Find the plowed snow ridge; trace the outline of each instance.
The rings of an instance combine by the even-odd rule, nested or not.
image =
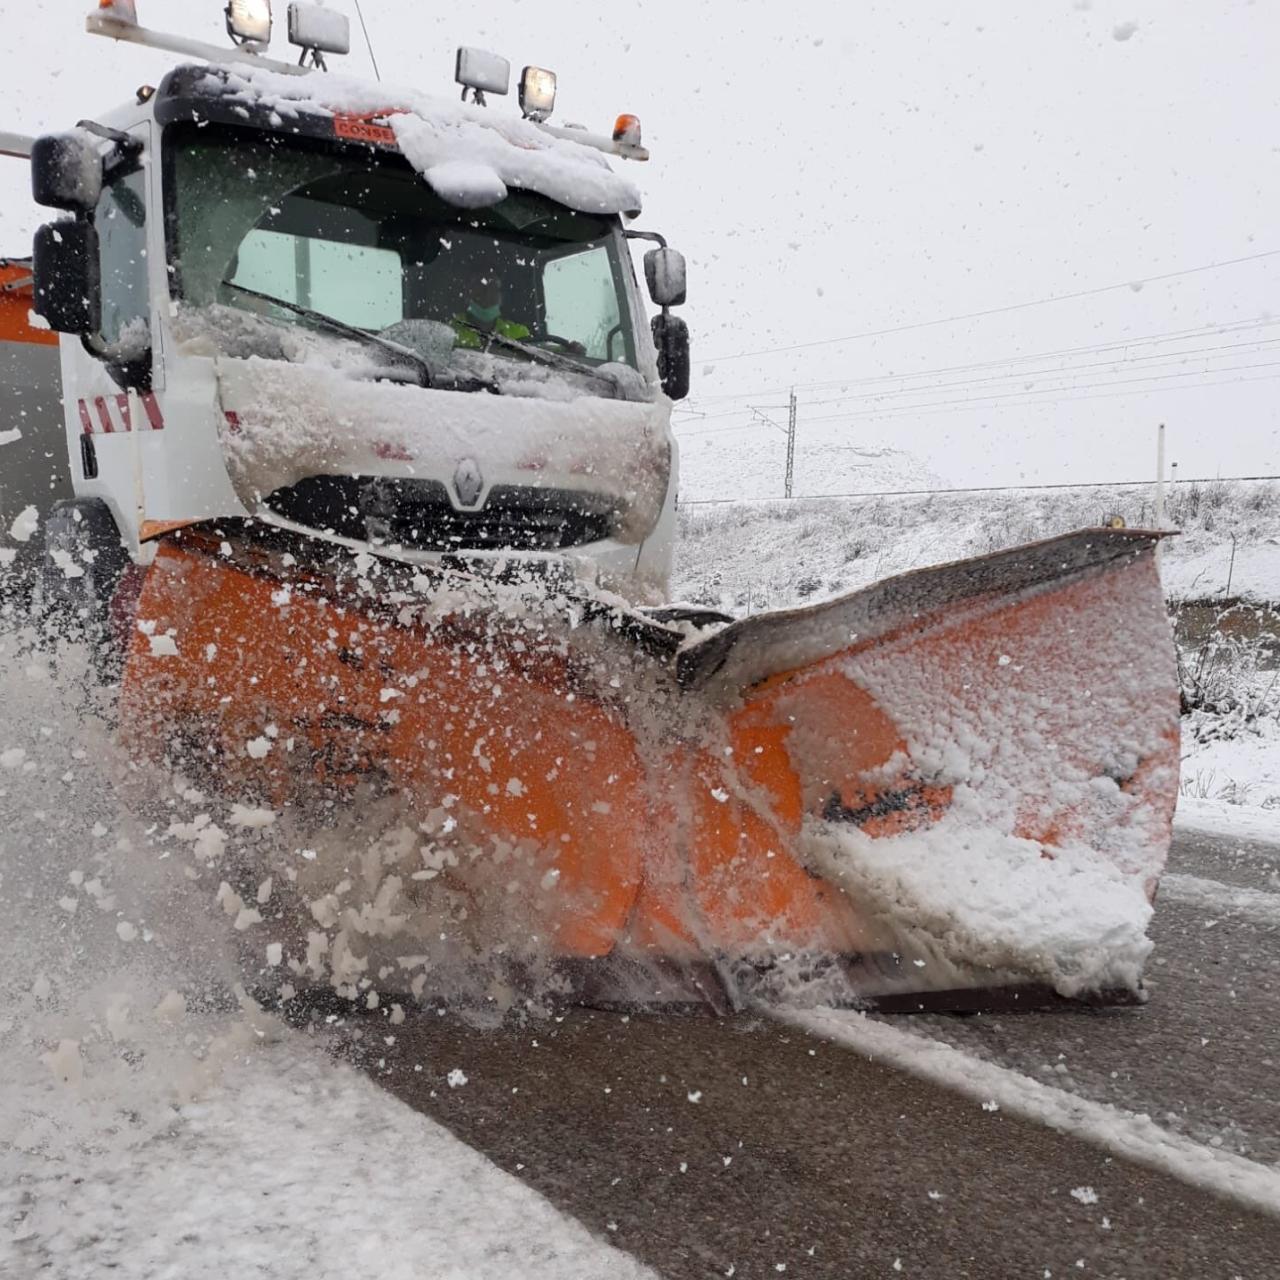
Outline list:
[[[1169,873],[1161,878],[1159,891],[1161,895],[1185,904],[1240,917],[1261,924],[1280,924],[1280,894],[1244,887],[1225,885],[1216,881],[1192,875]]]
[[[552,1280],[587,1280],[606,1275],[624,1280],[649,1280],[655,1274],[554,1208],[536,1192],[348,1067],[334,1064],[289,1035],[234,1066],[211,1094],[182,1107],[170,1128],[133,1153],[88,1144],[73,1162],[28,1156],[15,1168],[6,1161],[0,1183],[0,1207],[7,1229],[0,1237],[0,1275],[55,1274],[65,1280],[89,1280],[109,1270],[124,1280],[162,1275],[269,1275],[275,1280],[323,1280],[373,1273],[385,1280],[505,1280],[514,1275]],[[444,1063],[429,1068],[444,1088]]]
[[[826,1010],[772,1012],[776,1017],[801,1030],[970,1098],[991,1111],[1004,1111],[1106,1149],[1119,1156],[1269,1215],[1280,1217],[1280,1172],[1228,1152],[1218,1151],[1162,1129],[1147,1115],[1128,1112],[1047,1086],[1027,1076],[957,1050],[951,1046],[880,1022],[858,1012]]]

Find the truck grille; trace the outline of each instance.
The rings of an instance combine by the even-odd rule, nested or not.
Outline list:
[[[620,512],[614,498],[572,490],[516,486],[493,486],[484,507],[477,511],[457,511],[451,503],[445,486],[438,481],[396,477],[323,475],[308,478],[270,494],[266,505],[287,519],[348,538],[398,544],[406,549],[445,553],[472,550],[554,550],[596,542],[613,535]]]

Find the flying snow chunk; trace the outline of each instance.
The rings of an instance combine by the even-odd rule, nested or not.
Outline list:
[[[210,862],[215,861],[221,857],[227,844],[227,835],[215,824],[210,824],[198,832],[193,844],[193,853],[195,857]]]
[[[264,759],[271,750],[271,742],[266,736],[260,736],[247,742],[246,751],[249,756],[254,759]]]
[[[468,1083],[468,1078],[460,1068],[454,1068],[448,1073],[447,1082],[450,1088],[456,1088],[464,1086]]]
[[[155,1008],[154,1014],[157,1019],[170,1022],[177,1021],[186,1015],[186,1002],[184,996],[177,989],[170,989],[161,999]]]
[[[9,531],[10,535],[14,540],[25,543],[29,541],[33,534],[37,531],[39,522],[37,508],[33,505],[29,505],[22,510],[12,523]]]
[[[432,189],[447,203],[463,208],[481,208],[493,205],[507,196],[507,186],[495,169],[485,164],[462,160],[447,160],[427,168],[423,176]]]
[[[151,656],[179,656],[176,644],[172,636],[167,634],[161,635],[152,634],[148,637]]]
[[[1138,29],[1138,24],[1133,21],[1126,21],[1118,24],[1113,28],[1112,35],[1114,40],[1118,42],[1126,42],[1135,34]]]
[[[233,923],[234,929],[242,932],[253,926],[262,922],[263,917],[257,909],[242,906],[239,911]]]
[[[63,549],[53,549],[50,557],[66,579],[76,579],[84,576],[84,569],[76,563],[71,552]]]
[[[62,1039],[56,1049],[41,1056],[42,1060],[61,1084],[71,1087],[77,1087],[83,1080],[83,1061],[81,1057],[79,1041],[71,1039]]]
[[[131,923],[127,921],[119,921],[116,927],[116,933],[120,940],[124,942],[132,942],[137,938],[138,934],[137,928]]]
[[[1083,1205],[1093,1205],[1099,1203],[1099,1196],[1092,1186],[1080,1186],[1073,1189],[1070,1193],[1071,1197]]]
[[[273,809],[248,806],[238,803],[233,803],[230,818],[231,825],[247,829],[260,829],[272,825],[277,819],[278,815]]]
[[[268,965],[275,968],[281,964],[283,955],[283,948],[281,943],[277,942],[272,942],[267,945],[266,950],[266,960]]]

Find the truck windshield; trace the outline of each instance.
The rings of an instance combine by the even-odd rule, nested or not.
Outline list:
[[[530,361],[545,353],[557,367],[637,364],[624,254],[615,220],[576,212],[534,193],[514,192],[497,204],[480,210],[464,210],[440,200],[402,158],[368,148],[317,146],[301,139],[212,126],[182,125],[171,130],[166,141],[169,245],[174,294],[191,308],[237,308],[285,325],[307,325],[304,309],[415,348],[425,343],[447,362],[459,351],[487,352],[499,360]],[[263,296],[293,305],[274,308]]]

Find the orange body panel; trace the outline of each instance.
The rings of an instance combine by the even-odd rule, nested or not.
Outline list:
[[[58,335],[50,330],[32,327],[29,320],[33,297],[30,266],[25,264],[0,262],[0,341],[25,342],[40,345],[57,345]]]

